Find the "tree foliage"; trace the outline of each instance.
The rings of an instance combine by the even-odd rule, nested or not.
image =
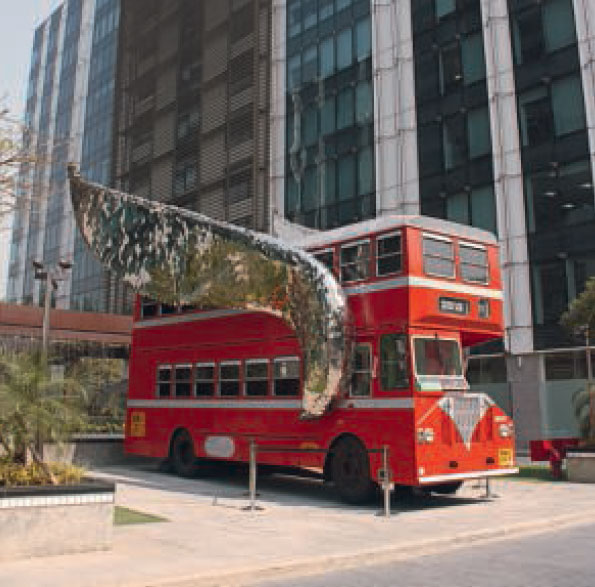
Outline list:
[[[595,338],[595,277],[591,277],[588,281],[584,290],[570,305],[568,311],[561,316],[561,324],[571,331],[583,330],[588,336],[587,341],[590,346]],[[573,405],[581,436],[591,444],[595,445],[595,383],[588,381],[586,387],[573,394]]]
[[[568,310],[562,315],[561,324],[570,330],[574,330],[579,328],[588,327],[591,334],[595,337],[595,276],[588,280],[584,290],[570,305]]]

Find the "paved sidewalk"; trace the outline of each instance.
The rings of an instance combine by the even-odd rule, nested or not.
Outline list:
[[[500,497],[493,500],[480,499],[481,490],[468,483],[456,497],[419,498],[393,502],[393,515],[388,519],[377,515],[381,503],[364,507],[351,507],[340,504],[329,487],[323,487],[319,481],[277,476],[259,480],[261,511],[247,512],[246,477],[220,473],[206,479],[184,480],[158,472],[153,468],[115,468],[101,470],[101,475],[117,481],[117,504],[167,518],[169,522],[115,527],[113,551],[24,560],[0,565],[0,586],[68,587],[161,586],[245,585],[282,574],[300,574],[415,556],[481,541],[595,521],[595,486],[563,483],[544,483],[504,480],[492,482],[492,488]]]

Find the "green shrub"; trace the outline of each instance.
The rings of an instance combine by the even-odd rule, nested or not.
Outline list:
[[[23,465],[12,462],[4,458],[0,458],[0,487],[31,486],[52,485],[52,481],[44,468],[35,463],[27,465]],[[58,463],[49,463],[48,466],[58,484],[63,485],[71,485],[80,483],[85,473],[84,469],[73,465]]]

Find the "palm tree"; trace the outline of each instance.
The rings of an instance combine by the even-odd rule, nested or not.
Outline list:
[[[50,376],[48,362],[42,353],[35,352],[0,356],[0,443],[10,460],[23,462],[28,449],[33,460],[44,472],[50,482],[56,485],[56,480],[37,448],[39,442],[48,441],[59,442],[81,427],[84,419],[81,409],[82,388],[74,379],[53,380]]]

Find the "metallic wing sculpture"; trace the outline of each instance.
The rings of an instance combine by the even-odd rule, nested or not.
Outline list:
[[[193,307],[200,310],[226,308],[268,313],[284,320],[295,332],[302,349],[304,373],[303,417],[320,417],[349,383],[351,347],[346,298],[340,286],[330,271],[305,251],[292,247],[273,237],[215,220],[195,212],[134,196],[85,181],[71,164],[69,172],[73,208],[80,231],[89,248],[108,269],[139,293],[168,304]]]

